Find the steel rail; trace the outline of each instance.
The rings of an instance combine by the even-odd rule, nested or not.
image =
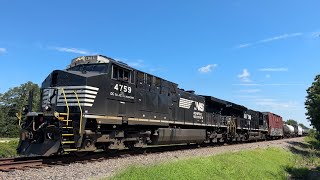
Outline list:
[[[32,168],[41,167],[45,164],[43,164],[43,159],[38,159],[28,160],[18,161],[14,158],[12,159],[8,159],[0,160],[0,171],[8,171],[20,169],[22,170],[28,168]]]

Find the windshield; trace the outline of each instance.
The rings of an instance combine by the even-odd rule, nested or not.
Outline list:
[[[105,63],[101,64],[83,64],[73,67],[69,68],[68,71],[74,71],[89,72],[93,72],[106,73],[107,69],[107,64]]]

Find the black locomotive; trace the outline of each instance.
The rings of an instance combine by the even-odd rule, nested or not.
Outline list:
[[[21,123],[21,133],[20,142],[17,150],[19,155],[30,156],[38,155],[45,156],[67,152],[83,152],[94,151],[98,149],[111,150],[129,148],[135,150],[147,145],[187,143],[206,143],[255,140],[271,138],[278,138],[283,136],[282,125],[282,118],[271,113],[264,113],[248,109],[243,106],[209,96],[196,95],[193,91],[187,91],[178,88],[177,84],[130,67],[126,64],[105,56],[98,55],[96,56],[84,56],[73,59],[69,67],[65,70],[54,70],[43,82],[41,88],[41,110],[37,112],[28,112],[25,119]],[[281,124],[270,123],[274,120],[273,116],[280,118]]]

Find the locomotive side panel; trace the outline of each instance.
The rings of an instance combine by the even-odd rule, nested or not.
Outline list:
[[[179,94],[178,98],[179,98],[178,116],[176,120],[177,123],[189,125],[200,124],[204,124],[205,122],[205,113],[204,115],[205,107],[205,101],[204,97],[193,94],[194,93],[187,92],[183,90],[178,90]]]

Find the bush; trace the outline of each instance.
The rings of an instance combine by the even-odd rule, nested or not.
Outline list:
[[[14,139],[16,140],[9,140],[9,142],[6,142],[0,143],[0,158],[14,157],[17,156],[16,151],[16,149],[18,144],[18,140]]]
[[[305,142],[309,143],[312,147],[314,149],[320,149],[320,139],[319,141],[320,137],[319,132],[316,131],[312,129],[310,129],[309,134],[306,138],[305,136]]]

